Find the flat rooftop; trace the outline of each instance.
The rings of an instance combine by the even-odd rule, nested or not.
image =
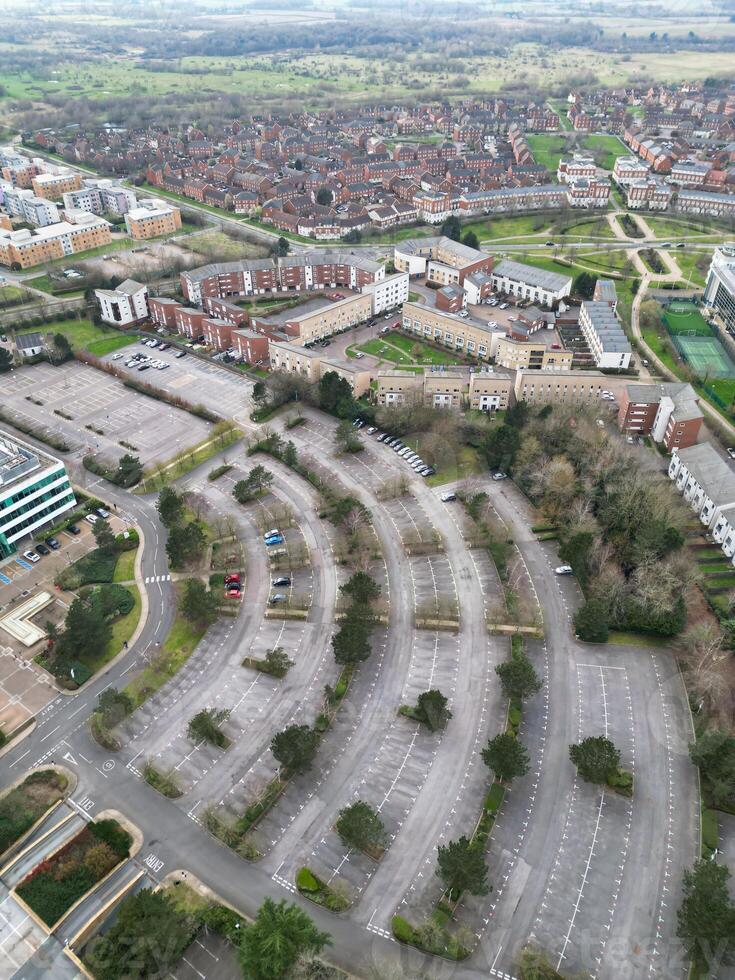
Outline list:
[[[269,313],[265,311],[261,314],[253,314],[252,320],[265,321],[271,325],[282,326],[287,322],[307,316],[327,307],[334,305],[334,300],[326,296],[317,296],[295,306],[290,306],[286,309],[275,313]]]
[[[42,463],[40,456],[36,451],[12,438],[7,434],[0,432],[0,487],[4,491],[20,480],[25,478],[41,467]]]

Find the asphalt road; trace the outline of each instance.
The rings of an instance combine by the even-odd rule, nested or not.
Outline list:
[[[173,616],[172,586],[166,579],[165,537],[151,500],[104,487],[104,496],[140,526],[144,536],[143,569],[151,612],[134,650],[78,696],[58,695],[28,737],[3,758],[3,784],[23,770],[49,760],[69,766],[80,776],[74,799],[90,818],[107,807],[121,810],[140,827],[145,840],[138,859],[155,881],[178,867],[188,869],[245,912],[252,915],[265,897],[293,896],[334,939],[333,960],[354,973],[396,957],[435,976],[438,962],[401,948],[387,935],[391,916],[397,909],[419,914],[437,895],[433,873],[436,843],[471,831],[488,779],[476,759],[480,748],[504,724],[504,707],[493,668],[507,654],[507,641],[487,635],[484,616],[498,586],[479,554],[466,549],[458,516],[421,479],[411,475],[412,496],[401,501],[379,501],[378,492],[387,478],[411,471],[388,450],[372,441],[356,457],[332,459],[334,421],[311,411],[308,422],[289,433],[300,451],[332,466],[344,486],[369,505],[382,552],[390,609],[387,630],[377,632],[374,656],[360,671],[335,729],[321,747],[313,797],[287,798],[273,810],[275,836],[263,861],[248,865],[205,833],[192,810],[196,799],[221,800],[263,754],[265,740],[304,704],[314,711],[316,689],[324,682],[338,576],[325,523],[319,520],[311,488],[273,461],[261,461],[276,473],[277,496],[292,509],[311,556],[312,602],[293,684],[279,688],[279,701],[264,701],[224,761],[207,757],[184,772],[193,790],[179,801],[166,801],[140,779],[125,750],[113,757],[90,738],[85,722],[102,688],[123,685],[167,633]],[[602,978],[683,977],[673,936],[681,870],[694,859],[698,837],[696,780],[686,755],[690,718],[674,663],[655,649],[617,647],[591,648],[574,641],[568,618],[579,598],[572,582],[554,577],[552,549],[534,539],[523,499],[509,483],[487,483],[491,499],[518,544],[544,612],[546,640],[529,650],[547,685],[525,712],[524,731],[536,768],[511,793],[496,826],[488,860],[495,891],[485,899],[467,901],[466,916],[475,929],[476,949],[455,973],[469,977],[510,975],[514,953],[532,934],[566,970],[585,968]],[[245,673],[236,667],[262,627],[268,574],[252,518],[245,518],[224,490],[212,491],[222,513],[236,516],[252,562],[247,599],[239,619],[216,626],[191,659],[193,673],[182,672],[163,691],[167,701],[140,742],[170,753],[169,742],[192,706],[213,698],[242,696]],[[395,797],[389,792],[385,820],[393,823],[394,839],[376,871],[347,858],[343,874],[360,899],[348,916],[336,917],[292,894],[295,864],[311,858],[334,866],[345,857],[333,843],[319,851],[338,809],[357,792],[378,800],[395,780]],[[636,772],[636,793],[632,802],[577,782],[566,746],[581,735],[606,731],[620,744],[625,763]],[[453,698],[454,717],[443,735],[428,737],[394,714],[398,705],[438,676]],[[416,601],[454,588],[461,620],[457,634],[415,629]],[[444,550],[436,555],[407,557],[401,538],[411,524],[440,531]],[[215,458],[185,479],[202,490]],[[102,492],[81,468],[74,479]]]

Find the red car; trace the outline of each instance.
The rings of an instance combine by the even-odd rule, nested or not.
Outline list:
[[[235,599],[241,599],[242,594],[238,583],[232,583],[226,587],[225,596],[226,598]]]
[[[224,576],[225,585],[235,584],[239,585],[241,582],[240,573],[229,573]]]

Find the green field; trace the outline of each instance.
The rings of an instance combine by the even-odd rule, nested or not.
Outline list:
[[[617,136],[605,134],[587,134],[582,141],[582,148],[595,156],[599,166],[606,170],[612,170],[618,156],[629,154],[629,149]]]
[[[352,54],[278,52],[274,54],[230,56],[188,56],[170,62],[170,70],[155,71],[132,54],[116,56],[94,52],[93,60],[85,58],[84,46],[80,39],[76,57],[60,56],[49,46],[49,65],[42,78],[26,70],[16,73],[0,70],[0,81],[9,99],[28,99],[38,102],[51,95],[57,99],[122,100],[177,94],[184,104],[199,105],[224,93],[246,93],[254,105],[293,103],[300,108],[333,107],[337,102],[400,102],[409,89],[418,100],[440,91],[443,98],[458,98],[501,91],[509,85],[539,90],[558,84],[569,84],[593,70],[599,85],[621,85],[633,78],[674,81],[715,76],[727,77],[732,71],[731,53],[693,50],[623,54],[594,51],[584,47],[551,48],[547,45],[528,43],[510,44],[497,54],[461,57],[461,71],[454,68],[451,58],[436,67],[436,58],[414,50],[402,51],[398,60],[386,53],[367,58]],[[693,21],[699,35],[702,21]],[[620,31],[632,28],[628,21]]]
[[[419,339],[395,332],[391,332],[388,338],[374,338],[362,344],[348,348],[346,352],[348,357],[354,358],[356,350],[378,357],[383,362],[388,362],[397,368],[419,372],[423,370],[423,365],[437,365],[441,364],[449,366],[463,364],[462,360],[450,354],[435,348]]]
[[[526,138],[537,164],[545,167],[552,172],[556,172],[560,158],[569,152],[569,143],[565,136],[546,134],[528,134]]]
[[[120,333],[122,332],[103,325],[97,326],[87,319],[79,320],[62,320],[46,323],[39,327],[24,329],[17,332],[22,335],[33,332],[41,332],[45,334],[52,334],[60,333],[64,335],[74,349],[86,349],[100,356],[134,341],[138,337]]]
[[[675,301],[667,306],[664,313],[664,321],[671,335],[678,335],[685,334],[697,336],[708,337],[713,335],[712,330],[699,311],[696,305],[687,302]]]

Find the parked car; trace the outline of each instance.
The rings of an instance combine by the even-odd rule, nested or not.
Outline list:
[[[495,481],[499,481],[503,480],[507,478],[507,474],[500,471],[493,474],[492,479]]]
[[[506,303],[502,303],[498,306],[500,310],[504,310],[508,308],[510,304]]]
[[[45,539],[45,544],[53,550],[58,550],[62,547],[60,543],[55,537],[51,536]]]
[[[569,575],[573,574],[573,570],[571,566],[567,565],[562,565],[555,568],[555,574],[560,575]]]
[[[76,524],[70,524],[66,530],[73,535],[76,536],[80,534],[80,530]]]
[[[272,580],[272,586],[277,587],[283,587],[291,585],[291,578],[288,576],[280,576]]]
[[[34,552],[29,550],[30,551],[23,552],[23,558],[32,563],[37,563],[40,559],[39,555]]]
[[[366,431],[368,435],[372,435],[373,434],[377,431],[377,427],[373,426],[369,426]]]
[[[727,451],[727,452],[730,457],[730,458],[735,459],[735,448],[729,447],[728,446]]]
[[[181,358],[186,356],[186,351],[180,350],[175,353],[175,358]]]
[[[109,511],[103,507],[96,508],[96,512],[102,519],[108,519],[111,515]]]
[[[239,583],[236,583],[226,587],[225,597],[231,599],[241,599],[242,595]]]
[[[421,475],[426,478],[435,474],[437,470],[432,466],[426,466],[424,470]]]
[[[357,359],[360,359],[364,357],[364,353],[360,351],[356,351],[353,356]]]
[[[274,604],[287,601],[287,596],[283,594],[279,593],[274,593],[269,599],[269,604]]]
[[[98,516],[94,514],[87,514],[84,519],[89,523],[93,525],[99,520]]]
[[[44,544],[38,543],[36,545],[36,551],[39,555],[46,556],[50,554],[50,550]]]
[[[455,492],[451,491],[447,491],[441,494],[440,498],[442,502],[446,502],[455,501],[457,498]]]
[[[283,544],[285,539],[279,534],[265,539],[265,543],[267,547]]]
[[[241,582],[240,573],[227,573],[224,577],[225,584],[230,584],[235,583],[239,584]]]
[[[270,537],[280,534],[280,529],[274,528],[267,531],[263,534],[264,539]]]
[[[124,352],[120,351],[118,351],[112,355],[112,360],[116,361],[124,357],[125,356]]]

